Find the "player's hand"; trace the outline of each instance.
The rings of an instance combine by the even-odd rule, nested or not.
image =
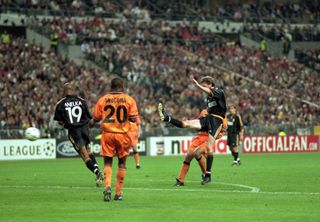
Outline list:
[[[194,78],[192,78],[193,83],[197,85],[197,86],[201,86],[200,85],[196,79]]]

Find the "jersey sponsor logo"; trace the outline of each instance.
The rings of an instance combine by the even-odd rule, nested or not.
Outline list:
[[[60,143],[57,146],[57,151],[60,155],[65,156],[71,157],[75,156],[79,155],[78,154],[75,150],[73,146],[70,142],[71,141],[64,141]]]
[[[209,108],[216,106],[217,106],[217,102],[215,101],[211,101],[213,102],[209,102],[208,105]]]

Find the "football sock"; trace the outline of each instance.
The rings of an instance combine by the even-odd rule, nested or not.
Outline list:
[[[207,158],[206,159],[206,175],[207,173],[210,177],[211,175],[211,170],[213,162],[214,157],[213,154],[208,154]]]
[[[183,128],[183,124],[182,121],[175,119],[171,117],[168,121],[169,122],[173,125],[179,128]]]
[[[88,169],[92,172],[96,174],[100,173],[99,172],[99,168],[97,168],[94,164],[94,163],[91,158],[89,158],[85,160],[85,163]]]
[[[105,183],[105,187],[110,187],[111,185],[112,172],[112,168],[111,165],[104,165],[104,173]]]
[[[116,180],[115,194],[117,195],[121,195],[121,191],[124,184],[124,180],[126,173],[126,169],[124,168],[118,168]]]
[[[233,152],[234,156],[234,161],[237,161],[239,156],[239,153],[237,152]]]
[[[95,167],[99,169],[99,167],[95,157],[93,154],[89,154],[90,159],[93,161]]]
[[[206,167],[205,156],[204,158],[201,154],[200,158],[197,158],[198,163],[202,172],[202,175],[205,175],[206,171]]]
[[[139,166],[140,164],[140,160],[139,153],[134,151],[133,154],[134,152],[134,158],[136,166]]]
[[[184,182],[186,174],[187,174],[190,166],[190,163],[189,163],[185,161],[184,161],[181,169],[180,172],[179,178],[178,178],[180,182]]]

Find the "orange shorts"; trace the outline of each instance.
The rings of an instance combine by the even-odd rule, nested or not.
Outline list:
[[[206,146],[208,137],[209,136],[205,134],[203,135],[198,135],[195,137],[193,137],[192,142],[189,148],[190,151],[193,151],[199,147],[204,151],[204,155],[208,154],[207,153]]]
[[[139,134],[138,131],[129,131],[128,133],[131,139],[132,145],[137,145],[138,143]]]
[[[124,157],[129,155],[129,153],[131,145],[131,139],[128,133],[123,134],[119,133],[110,133],[104,132],[102,133],[101,142],[101,153],[100,151],[101,156],[114,157],[112,156],[116,155],[120,158]]]

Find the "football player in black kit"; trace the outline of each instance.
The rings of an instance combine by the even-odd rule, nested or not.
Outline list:
[[[234,158],[234,161],[232,165],[236,165],[238,166],[240,165],[240,161],[238,149],[239,142],[241,141],[243,137],[243,133],[244,129],[242,120],[241,116],[237,113],[236,107],[235,105],[231,105],[230,104],[229,109],[230,114],[227,115],[228,126],[227,133],[227,144]]]
[[[74,148],[79,154],[85,163],[88,169],[93,172],[96,176],[96,185],[99,186],[103,183],[103,174],[100,170],[93,154],[90,153],[89,142],[90,144],[89,133],[89,122],[92,118],[87,106],[85,100],[79,97],[75,94],[74,86],[70,83],[66,83],[63,88],[64,90],[64,97],[58,102],[56,106],[54,120],[58,121],[58,123],[68,130],[68,137]]]
[[[223,90],[215,86],[214,80],[211,76],[206,76],[201,78],[199,82],[196,79],[192,78],[193,83],[200,89],[207,94],[207,109],[208,113],[206,116],[199,119],[189,120],[182,121],[174,118],[166,113],[161,102],[158,106],[158,110],[160,117],[161,121],[169,122],[175,126],[181,128],[189,128],[196,129],[202,131],[208,132],[207,151],[208,154],[206,164],[206,173],[201,182],[202,185],[209,183],[211,180],[211,169],[213,161],[213,155],[212,148],[218,135],[223,130],[223,120],[227,111],[225,98]]]

